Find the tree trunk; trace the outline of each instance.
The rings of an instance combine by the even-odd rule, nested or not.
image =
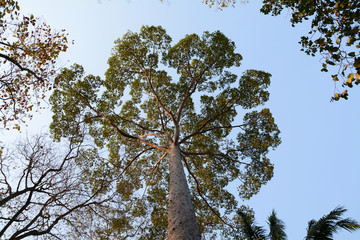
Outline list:
[[[193,204],[191,198],[190,192],[185,175],[183,166],[181,161],[181,157],[180,150],[178,146],[174,145],[170,151],[169,170],[170,178],[169,189],[169,206],[168,223],[168,227],[167,240],[200,240],[201,237],[196,220]]]

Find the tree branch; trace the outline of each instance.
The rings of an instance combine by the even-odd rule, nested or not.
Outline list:
[[[226,222],[211,206],[206,199],[202,193],[201,188],[200,190],[200,185],[198,181],[190,169],[190,168],[186,160],[185,156],[182,156],[186,167],[189,173],[194,180],[196,184],[196,188],[198,193],[202,199],[208,207],[220,220],[221,221],[228,226],[234,229],[234,226],[231,225]]]
[[[39,76],[32,70],[28,68],[21,66],[21,64],[19,63],[14,59],[8,56],[1,53],[0,52],[0,57],[5,59],[13,64],[18,67],[21,71],[25,71],[29,73],[34,76],[37,80],[41,81],[45,80],[43,79]]]
[[[184,137],[180,142],[180,144],[183,143],[194,136],[195,136],[201,133],[201,130],[209,123],[213,121],[217,118],[231,110],[232,105],[229,106],[228,105],[226,110],[221,112],[217,114],[211,118],[207,119],[195,132],[189,135]],[[223,108],[224,110],[227,104],[225,104],[225,106]],[[208,130],[203,131],[205,132]],[[229,100],[228,102],[230,102]]]
[[[117,125],[102,113],[98,111],[93,107],[92,107],[90,103],[82,98],[82,101],[93,111],[100,116],[107,122],[121,135],[125,137],[142,143],[153,148],[157,149],[161,151],[167,152],[168,150],[165,148],[149,142],[137,137],[128,134],[117,127]]]

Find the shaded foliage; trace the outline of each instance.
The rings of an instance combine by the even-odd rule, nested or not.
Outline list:
[[[307,234],[304,239],[309,240],[333,240],[333,235],[342,229],[346,230],[350,232],[360,229],[360,226],[358,222],[350,218],[342,218],[342,216],[347,210],[342,207],[337,207],[328,214],[323,216],[317,221],[313,219],[308,222]],[[286,240],[287,238],[285,231],[285,227],[284,222],[277,217],[275,211],[273,210],[271,215],[268,218],[269,234],[266,234],[264,228],[255,224],[253,216],[250,212],[250,214],[242,209],[240,209],[236,212],[241,219],[240,229],[237,235],[238,239],[255,240],[267,239],[272,240]]]
[[[335,233],[342,229],[346,230],[350,232],[360,229],[360,226],[358,222],[350,218],[342,218],[342,216],[347,210],[342,207],[337,207],[328,214],[323,216],[317,221],[313,219],[308,222],[307,235],[305,238],[307,240],[332,240]]]

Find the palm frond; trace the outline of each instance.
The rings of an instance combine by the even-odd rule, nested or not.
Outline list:
[[[321,217],[318,221],[314,220],[309,221],[308,224],[306,240],[333,240],[333,234],[339,230],[344,229],[350,232],[359,229],[360,225],[354,220],[350,218],[342,219],[341,217],[347,210],[342,207],[337,207],[328,214]]]
[[[285,225],[283,221],[279,219],[276,215],[276,212],[273,210],[271,214],[268,218],[268,223],[270,231],[269,235],[269,239],[272,240],[286,240],[287,238],[287,236],[285,232]]]
[[[239,210],[238,209],[237,214],[241,217],[242,221],[241,229],[244,236],[247,240],[265,240],[266,238],[266,236],[264,228],[260,226],[257,226],[252,219],[243,212]]]

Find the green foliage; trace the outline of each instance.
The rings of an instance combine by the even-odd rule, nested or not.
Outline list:
[[[341,217],[347,210],[342,207],[337,207],[328,214],[324,216],[317,221],[316,220],[312,220],[308,222],[307,234],[304,239],[309,240],[333,240],[333,234],[339,230],[344,229],[350,232],[360,229],[358,222],[350,218],[345,218],[345,219]],[[286,240],[287,238],[285,231],[285,227],[284,222],[277,217],[274,209],[271,214],[268,218],[268,222],[270,232],[266,236],[264,228],[255,224],[253,214],[249,213],[243,208],[239,208],[237,212],[238,217],[241,219],[240,226],[240,230],[236,233],[237,239],[258,240],[262,239],[277,240]]]
[[[54,138],[58,140],[65,136],[79,141],[85,138],[93,141],[98,150],[88,149],[89,158],[80,163],[86,170],[85,178],[93,179],[93,189],[99,184],[97,179],[113,183],[108,191],[114,191],[121,206],[118,210],[118,217],[113,218],[113,227],[117,229],[117,238],[128,236],[143,239],[164,239],[166,235],[166,220],[169,191],[168,150],[173,145],[179,146],[188,173],[188,179],[200,230],[203,236],[215,236],[219,230],[226,231],[225,222],[232,221],[225,216],[221,217],[220,211],[229,216],[237,209],[237,202],[234,195],[225,188],[230,184],[239,184],[241,198],[248,198],[257,193],[262,185],[267,183],[272,177],[273,167],[266,155],[270,148],[275,148],[280,144],[279,131],[269,110],[265,109],[246,113],[242,124],[237,116],[241,109],[258,108],[268,100],[269,95],[266,89],[270,83],[270,74],[255,70],[248,70],[240,78],[231,71],[240,65],[241,55],[235,52],[235,44],[218,31],[212,33],[206,32],[201,36],[194,34],[188,35],[176,44],[171,45],[171,39],[162,27],[144,26],[139,33],[129,32],[116,41],[110,58],[105,80],[91,75],[86,76],[82,67],[78,65],[63,69],[57,78],[59,86],[54,92],[50,100],[54,114],[51,129]],[[175,69],[177,74],[169,75],[170,69]]]
[[[354,219],[348,218],[342,219],[341,217],[347,210],[342,207],[337,207],[328,214],[323,216],[318,221],[314,220],[309,221],[308,224],[306,240],[333,240],[333,234],[339,230],[344,229],[350,232],[360,229],[360,225]]]
[[[254,223],[254,219],[250,217],[245,213],[239,210],[238,209],[237,213],[240,217],[242,221],[241,228],[240,232],[244,235],[244,239],[249,240],[264,240],[266,239],[265,230],[263,227],[259,226],[258,226]]]
[[[285,225],[283,221],[278,218],[277,219],[276,212],[273,210],[271,214],[268,218],[268,223],[270,231],[269,234],[269,239],[272,240],[286,240],[287,238],[285,231]]]

